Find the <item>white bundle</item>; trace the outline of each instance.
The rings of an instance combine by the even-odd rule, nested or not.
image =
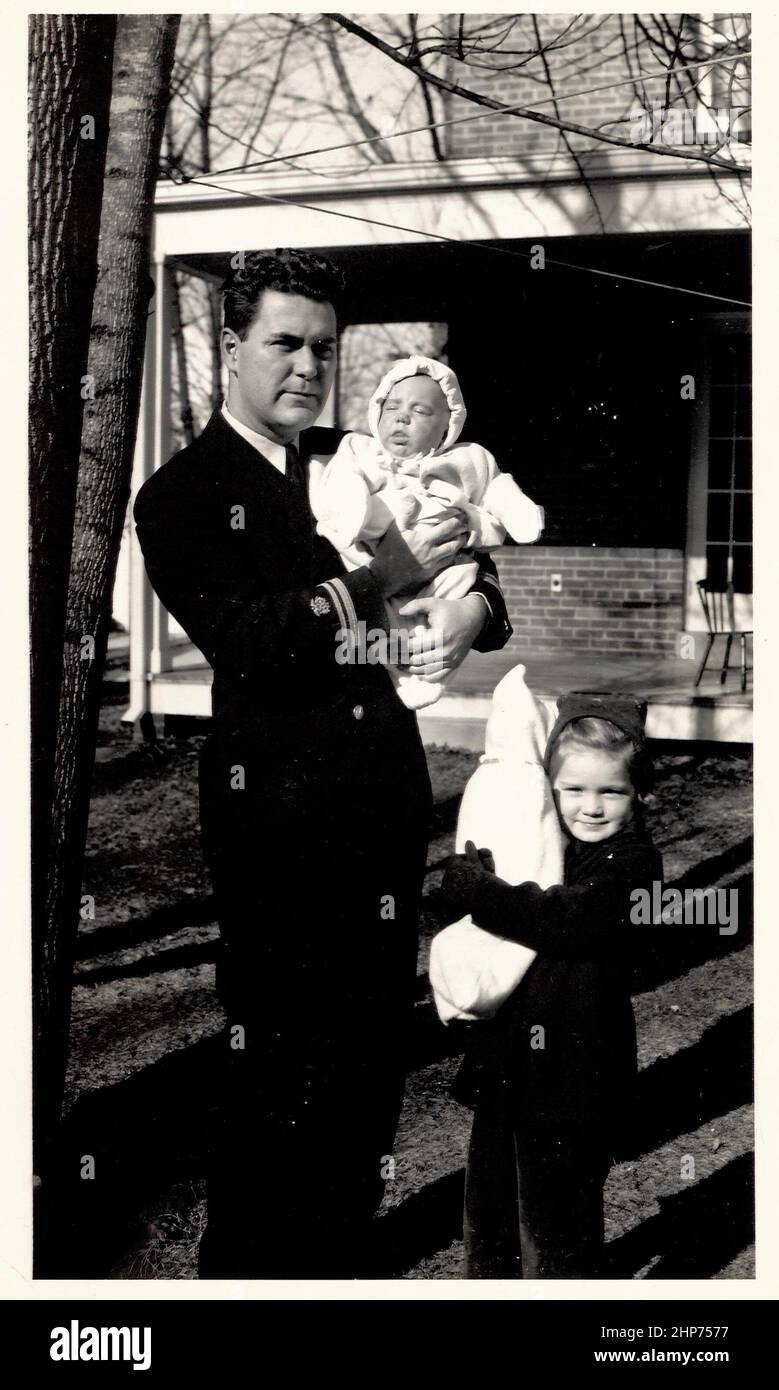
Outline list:
[[[457,824],[455,851],[462,854],[467,839],[492,852],[497,876],[513,885],[532,880],[543,889],[562,882],[564,843],[550,784],[543,767],[544,750],[556,715],[556,706],[535,697],[525,684],[525,666],[515,666],[496,687],[486,732],[485,752],[464,791]],[[518,985],[537,954],[533,950],[478,928],[468,916],[440,931],[432,942],[429,972],[438,1013],[444,1023],[456,1019],[471,1021],[491,1017]]]

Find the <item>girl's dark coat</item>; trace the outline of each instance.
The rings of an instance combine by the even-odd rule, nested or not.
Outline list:
[[[662,859],[639,822],[594,846],[571,840],[566,851],[564,885],[543,891],[532,883],[513,888],[495,879],[478,884],[470,909],[477,924],[533,948],[539,953],[520,985],[493,1020],[468,1024],[466,1055],[453,1091],[458,1099],[500,1122],[567,1125],[596,1123],[607,1129],[621,1119],[632,1099],[637,1067],[635,1023],[630,998],[631,976],[649,942],[652,928],[630,922],[631,892],[662,880]]]

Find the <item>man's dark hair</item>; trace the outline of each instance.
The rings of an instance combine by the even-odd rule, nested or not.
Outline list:
[[[245,254],[243,265],[229,272],[222,286],[224,309],[224,326],[233,330],[240,338],[244,338],[256,314],[260,295],[267,289],[332,304],[337,313],[339,299],[343,291],[344,279],[340,270],[331,263],[309,253],[283,249],[275,251],[253,252]]]

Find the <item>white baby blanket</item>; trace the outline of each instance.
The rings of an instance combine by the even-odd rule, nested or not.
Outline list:
[[[455,851],[462,854],[467,839],[492,852],[497,876],[513,885],[530,880],[545,888],[562,882],[564,841],[543,761],[547,739],[556,716],[555,704],[537,699],[525,684],[525,666],[515,666],[496,687],[486,732],[485,752],[464,791],[457,825]],[[480,929],[469,916],[443,929],[432,941],[429,973],[438,1012],[443,1022],[491,1017],[518,985],[537,954],[530,949]]]

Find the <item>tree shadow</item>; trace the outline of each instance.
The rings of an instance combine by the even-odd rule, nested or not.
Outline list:
[[[149,1066],[122,1082],[80,1096],[64,1121],[54,1173],[36,1199],[36,1277],[105,1277],[137,1233],[139,1209],[178,1178],[202,1176],[218,1099],[217,1061],[219,1038],[209,1038]],[[681,1133],[692,1133],[703,1124],[750,1101],[752,1092],[752,1011],[746,1008],[708,1027],[698,1043],[652,1065],[639,1075],[638,1102],[617,1158],[623,1159],[649,1153]],[[379,1220],[388,1265],[408,1268],[458,1237],[461,1218],[461,1177],[453,1173]],[[423,977],[419,977],[407,1057],[408,1072],[463,1053],[462,1030],[441,1025]],[[127,973],[137,974],[198,961],[212,955],[219,943],[209,942],[162,953],[159,957],[127,967]],[[697,951],[711,954],[713,934],[699,927],[692,940]],[[134,931],[139,939],[168,916],[154,913]],[[182,913],[205,913],[209,903],[177,905]],[[733,938],[717,938],[719,952],[732,949]],[[82,1176],[89,1154],[94,1161],[94,1177]],[[672,974],[666,960],[664,978]]]
[[[687,1189],[659,1199],[660,1211],[608,1245],[604,1277],[620,1279],[631,1278],[652,1261],[656,1261],[645,1277],[649,1279],[710,1278],[718,1273],[754,1240],[754,1155],[748,1154],[735,1159],[716,1172]]]
[[[751,1102],[753,1095],[753,1009],[748,1007],[719,1020],[707,1029],[697,1043],[667,1058],[659,1059],[639,1074],[634,1110],[625,1127],[625,1137],[618,1147],[619,1161],[651,1152],[681,1134],[692,1133],[705,1123]]]
[[[754,1237],[754,1160],[752,1154],[741,1156],[693,1186],[659,1200],[660,1212],[608,1244],[602,1278],[631,1279],[654,1260],[646,1279],[709,1278],[718,1273],[751,1244]],[[461,1237],[465,1171],[460,1169],[434,1181],[376,1220],[373,1259],[368,1278],[399,1278]]]
[[[77,937],[75,955],[78,960],[90,959],[94,956],[129,949],[137,945],[169,935],[188,927],[209,925],[216,921],[216,906],[213,893],[200,898],[188,897],[151,911],[146,917],[86,931],[82,929]]]
[[[461,1168],[435,1180],[374,1221],[374,1246],[372,1267],[369,1278],[399,1278],[422,1260],[449,1246],[453,1241],[463,1237],[462,1219],[465,1181],[465,1170]]]
[[[720,959],[749,945],[753,939],[753,875],[746,872],[728,885],[728,892],[732,889],[737,892],[738,912],[737,930],[731,934],[720,931],[719,925],[704,923],[663,927],[652,925],[635,927],[636,931],[645,933],[635,957],[630,976],[630,988],[633,995],[652,992],[665,982],[677,978],[698,966]],[[706,878],[701,870],[712,861],[705,861],[704,866],[698,866],[669,887],[681,891],[716,886],[717,879]],[[720,876],[732,872],[732,860],[730,868],[723,868]],[[716,858],[727,860],[725,855]]]
[[[681,1134],[693,1132],[705,1123],[753,1101],[753,1010],[751,1005],[721,1019],[706,1029],[699,1041],[667,1058],[661,1058],[639,1073],[633,1107],[623,1115],[617,1157],[620,1161],[650,1152]],[[442,1025],[432,1003],[426,1002],[415,1007],[408,1049],[408,1072],[462,1055],[464,1043],[461,1025]]]
[[[719,959],[749,944],[753,938],[752,875],[745,875],[732,886],[738,890],[740,902],[738,932],[732,936],[720,935],[717,927],[698,926],[687,928],[646,928],[647,936],[642,948],[640,962],[633,967],[630,978],[631,992],[637,994],[651,992],[661,984],[711,960]],[[76,958],[85,962],[93,957],[132,948],[191,927],[215,924],[215,905],[213,896],[202,899],[180,902],[154,912],[140,922],[126,923],[81,934],[77,940]],[[212,963],[220,952],[220,941],[217,937],[213,941],[182,944],[147,956],[137,961],[76,971],[73,984],[98,984]],[[430,1061],[453,1054],[454,1048],[446,1043],[440,1032],[444,1027],[434,1020],[429,1026],[426,1022],[423,1030],[430,1040],[431,1052]],[[429,996],[430,988],[426,973],[417,975],[415,999],[422,1002]],[[433,918],[436,912],[435,897],[427,897],[424,910]]]
[[[185,944],[154,953],[134,962],[79,971],[74,974],[73,984],[91,986],[132,978],[141,978],[173,970],[189,969],[218,961],[222,954],[222,941],[215,938],[210,940]]]
[[[651,1153],[680,1134],[696,1131],[701,1125],[749,1102],[752,1096],[752,1009],[746,1008],[708,1028],[698,1043],[647,1068],[639,1077],[635,1110],[615,1154],[616,1163]],[[746,1158],[735,1160],[720,1172],[672,1198],[662,1200],[662,1220],[656,1216],[613,1244],[619,1255],[611,1277],[630,1277],[659,1253],[663,1256],[650,1277],[698,1277],[717,1272],[751,1242],[753,1160]],[[398,1277],[435,1252],[446,1248],[462,1235],[463,1170],[435,1181],[380,1218],[377,1224],[377,1256],[380,1272],[373,1277]],[[438,1048],[441,1058],[459,1050],[456,1039],[450,1053]],[[727,1230],[722,1230],[722,1210],[727,1212]],[[433,1020],[426,1019],[424,1025],[432,1029]]]
[[[122,1255],[139,1239],[139,1213],[152,1197],[181,1179],[202,1178],[219,1099],[219,1038],[212,1038],[169,1056],[126,1081],[80,1097],[64,1121],[56,1170],[36,1216],[35,1278],[105,1278]],[[749,1100],[751,1072],[751,1013],[747,1009],[709,1028],[700,1043],[647,1069],[639,1081],[638,1119],[617,1160],[650,1152],[680,1133],[685,1133]],[[749,1243],[751,1164],[745,1159],[727,1165],[728,1178],[715,1175],[663,1204],[663,1212],[613,1244],[616,1270],[635,1272],[658,1254],[662,1256],[650,1277],[704,1277],[718,1270]],[[459,1170],[434,1181],[376,1221],[374,1271],[367,1277],[397,1277],[462,1236],[463,1170]]]
[[[80,1096],[63,1121],[56,1156],[44,1188],[38,1193],[35,1229],[35,1278],[104,1278],[138,1235],[138,1213],[150,1198],[181,1177],[203,1177],[218,1104],[220,1037],[213,1037],[174,1053],[122,1082]]]

